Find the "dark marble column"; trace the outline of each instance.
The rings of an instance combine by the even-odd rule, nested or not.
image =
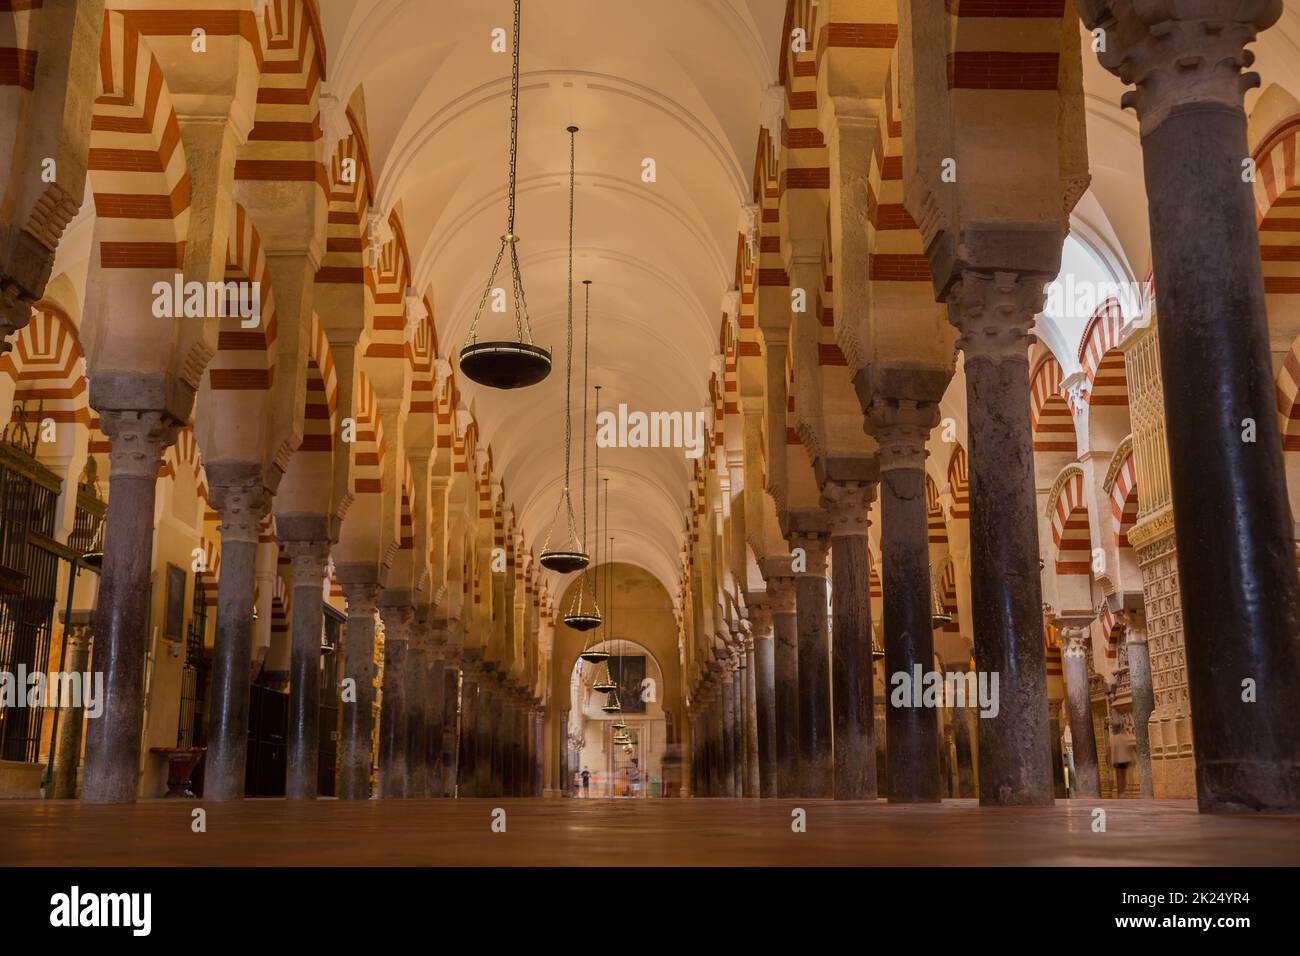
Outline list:
[[[802,549],[806,557],[801,570],[795,567],[798,659],[798,724],[800,796],[829,799],[833,793],[833,772],[828,612],[827,551],[830,539],[823,533],[805,533],[791,537],[792,548]]]
[[[209,484],[209,502],[221,517],[221,562],[204,775],[204,799],[217,801],[238,800],[244,796],[252,668],[253,605],[256,588],[256,561],[260,526],[270,507],[270,496],[263,483],[261,463],[212,462],[205,466]],[[270,595],[263,596],[263,613],[270,613]]]
[[[379,771],[378,796],[386,799],[405,798],[408,786],[406,677],[409,633],[414,613],[401,591],[386,591],[381,598],[380,613],[384,626],[384,660],[379,731]]]
[[[1092,716],[1089,682],[1088,656],[1091,652],[1088,627],[1082,624],[1062,626],[1060,631],[1063,644],[1063,664],[1069,711],[1069,723],[1073,745],[1075,775],[1072,788],[1072,797],[1100,798],[1101,794],[1096,742]]]
[[[1149,721],[1154,708],[1154,693],[1148,644],[1148,634],[1144,615],[1125,614],[1125,637],[1128,658],[1130,689],[1140,784],[1140,792],[1143,798],[1153,798],[1153,782],[1149,728]]]
[[[1085,22],[1105,30],[1110,41],[1099,55],[1102,65],[1136,87],[1123,98],[1139,118],[1148,203],[1170,472],[1199,803],[1202,812],[1294,811],[1300,808],[1300,733],[1291,732],[1300,701],[1300,591],[1276,399],[1255,198],[1243,165],[1251,154],[1243,96],[1261,82],[1257,73],[1241,73],[1255,58],[1245,47],[1282,15],[1282,0],[1243,4],[1223,0],[1148,10],[1146,4],[1106,4],[1090,0],[1079,6]]]
[[[546,709],[538,704],[534,731],[535,739],[534,796],[541,798],[545,795],[545,731]]]
[[[414,622],[409,634],[407,652],[407,662],[404,674],[404,695],[406,702],[406,758],[408,770],[407,798],[423,799],[430,796],[432,770],[429,759],[430,751],[428,740],[430,717],[429,674],[430,670],[429,649],[431,637],[426,623]]]
[[[292,594],[291,602],[292,632],[290,685],[290,707],[287,749],[286,794],[287,799],[314,799],[318,793],[321,646],[323,630],[324,584],[330,545],[326,537],[289,538],[285,536],[288,528],[298,526],[293,516],[278,516],[277,531],[290,561]],[[323,517],[317,533],[326,531]]]
[[[443,699],[443,732],[440,737],[443,741],[443,755],[445,796],[454,796],[457,792],[458,781],[464,779],[459,763],[460,755],[463,751],[460,744],[463,726],[458,726],[458,705],[462,699],[463,692],[459,689],[460,669],[454,666],[445,669],[445,687]]]
[[[745,766],[744,717],[744,680],[743,660],[738,647],[733,644],[731,667],[733,683],[733,746],[734,756],[733,767],[732,796],[739,798],[744,796]]]
[[[881,551],[885,663],[887,795],[890,802],[932,802],[940,799],[939,731],[934,710],[922,705],[916,678],[934,668],[931,584],[925,478],[926,440],[939,415],[937,405],[877,399],[867,411],[868,429],[880,443]]]
[[[777,796],[777,737],[775,691],[773,617],[765,595],[763,605],[751,602],[749,609],[750,621],[753,628],[754,644],[759,780],[759,792],[762,797],[769,798]]]
[[[755,641],[750,629],[750,625],[747,621],[743,626],[745,693],[744,718],[745,722],[744,735],[746,776],[743,790],[746,797],[755,798],[759,797],[761,788],[759,754],[757,700],[757,661]]]
[[[735,797],[735,768],[736,762],[735,739],[735,673],[730,661],[726,659],[723,663],[723,673],[721,679],[721,687],[724,778],[722,782],[724,796]]]
[[[429,647],[425,689],[426,703],[425,761],[427,768],[427,796],[440,799],[447,791],[447,779],[449,769],[444,751],[444,739],[447,729],[445,715],[448,705],[446,698],[448,681],[444,647],[439,646],[438,636],[433,636]]]
[[[985,805],[1050,805],[1053,801],[1038,543],[1037,508],[1030,413],[1028,338],[1034,319],[1043,308],[1046,277],[964,270],[949,294],[949,320],[960,329],[967,389],[970,494],[971,594],[975,658],[979,671],[999,677],[999,715],[979,719],[980,802]]]
[[[480,702],[479,673],[475,664],[468,659],[462,668],[461,709],[457,755],[456,792],[459,797],[473,797],[479,795],[476,789]]]
[[[108,511],[104,536],[104,561],[99,585],[96,616],[96,668],[104,674],[105,704],[101,718],[88,722],[82,798],[87,803],[134,803],[139,780],[144,701],[143,679],[149,632],[149,603],[156,479],[164,450],[175,441],[177,422],[164,412],[98,409],[101,428],[111,439],[109,493],[112,504]]]
[[[834,799],[855,800],[876,799],[877,793],[874,729],[874,691],[872,677],[872,625],[870,584],[869,523],[868,514],[876,492],[875,483],[852,481],[828,481],[823,488],[823,505],[830,518],[833,617],[832,662],[834,761]]]
[[[58,744],[51,784],[52,797],[56,799],[70,799],[76,797],[77,773],[81,758],[81,750],[85,720],[84,698],[64,702],[59,717]],[[89,612],[74,612],[71,621],[62,620],[67,634],[66,659],[60,666],[65,673],[90,674],[91,628]]]
[[[496,694],[490,674],[485,673],[480,677],[476,719],[476,731],[474,765],[474,796],[487,797],[494,795],[494,782],[497,778],[493,762],[493,741],[495,720]]]
[[[367,800],[371,794],[370,776],[373,765],[373,743],[375,688],[375,627],[376,604],[380,591],[375,568],[363,565],[336,565],[336,578],[344,591],[348,615],[344,637],[343,678],[345,685],[341,690],[342,731],[339,751],[338,798],[348,800]]]
[[[799,735],[799,665],[794,578],[789,576],[772,575],[767,578],[767,590],[773,616],[775,709],[777,774],[777,794],[783,798],[800,796]]]

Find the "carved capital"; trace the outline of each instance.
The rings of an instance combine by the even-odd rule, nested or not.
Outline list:
[[[949,294],[949,320],[962,333],[956,344],[964,353],[966,362],[1027,356],[1035,317],[1042,311],[1046,300],[1045,286],[1050,277],[1009,272],[983,273],[968,269],[962,271],[961,279],[954,284]]]
[[[791,548],[803,550],[804,560],[792,562],[792,571],[798,577],[825,576],[829,546],[829,535],[821,532],[802,532],[791,535],[790,540]]]
[[[829,480],[823,485],[821,502],[829,517],[831,536],[867,535],[870,527],[869,510],[876,496],[876,483],[870,482]]]
[[[223,541],[257,542],[262,522],[270,509],[272,498],[262,480],[259,467],[251,473],[235,474],[215,478],[210,467],[209,502],[222,519],[219,528]]]
[[[780,575],[772,574],[766,578],[768,601],[772,614],[795,613],[795,579],[793,575]]]
[[[299,540],[282,540],[281,545],[289,558],[290,564],[290,579],[292,588],[322,588],[329,556],[330,545],[329,541]]]
[[[162,455],[166,448],[175,442],[179,423],[164,411],[150,411],[109,410],[100,412],[100,428],[110,439],[110,481],[115,477],[127,477],[155,479],[162,464]]]
[[[1087,656],[1090,644],[1089,640],[1090,628],[1086,626],[1071,626],[1061,626],[1060,632],[1063,648],[1063,656],[1067,658],[1082,658]]]
[[[377,583],[369,582],[342,583],[342,585],[349,618],[373,619],[379,594],[381,589]]]
[[[876,397],[866,411],[866,431],[876,439],[880,447],[879,458],[881,472],[903,469],[923,469],[928,452],[925,447],[931,430],[939,422],[939,408],[935,403]]]
[[[1283,0],[1199,0],[1193,3],[1170,0],[1080,0],[1081,18],[1095,34],[1094,44],[1101,65],[1133,88],[1122,96],[1121,107],[1136,109],[1143,137],[1153,131],[1179,107],[1213,105],[1243,111],[1245,91],[1261,85],[1258,73],[1242,72],[1254,63],[1254,54],[1244,48],[1262,31],[1277,22],[1283,11]]]

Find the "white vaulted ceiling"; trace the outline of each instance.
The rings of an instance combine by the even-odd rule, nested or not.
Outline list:
[[[494,392],[460,378],[530,545],[541,545],[562,485],[569,123],[579,126],[575,255],[575,339],[582,342],[582,278],[592,278],[591,383],[603,385],[602,405],[695,412],[706,402],[711,356],[718,352],[722,294],[733,286],[739,207],[751,201],[751,180],[764,91],[775,79],[785,0],[656,0],[651,4],[595,0],[523,0],[517,234],[535,342],[552,349],[555,369],[543,384],[516,392]],[[441,354],[455,359],[482,291],[505,226],[511,57],[490,51],[492,29],[512,30],[511,0],[441,0],[416,4],[397,0],[321,0],[329,58],[329,86],[344,102],[362,88],[378,206],[384,213],[400,204],[418,290],[431,288]],[[611,522],[619,560],[642,564],[675,593],[692,464],[678,449],[602,450],[602,469],[610,478]],[[479,332],[486,339],[513,336],[513,320],[487,316]],[[642,161],[655,159],[657,183],[642,182]],[[580,366],[575,368],[575,401],[580,401]]]

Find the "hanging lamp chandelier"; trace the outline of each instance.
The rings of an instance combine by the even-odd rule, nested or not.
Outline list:
[[[589,566],[583,573],[564,619],[566,626],[581,632],[592,632],[601,625],[602,619],[592,582],[593,572]],[[580,657],[589,663],[598,664],[608,659],[608,653],[595,648],[593,637],[590,633]],[[597,445],[594,455],[594,463],[597,479],[599,475],[599,449]],[[599,536],[599,499],[597,498],[595,513],[596,530]],[[599,393],[602,386],[596,386],[596,414],[599,415]],[[584,472],[584,526],[586,511],[586,481]],[[583,432],[584,448],[586,441],[585,415],[586,410],[584,398],[584,428]],[[589,608],[586,601],[589,596],[591,600]]]
[[[593,689],[601,693],[608,693],[617,689],[617,685],[613,681],[610,674],[607,662],[603,662],[598,673],[597,680],[592,684]]]
[[[502,236],[499,250],[459,357],[461,371],[472,381],[488,387],[506,390],[534,385],[545,379],[551,370],[551,353],[533,342],[517,249],[519,236],[515,233],[519,106],[521,0],[515,0],[509,160],[508,215],[506,231]],[[508,248],[516,321],[516,339],[507,341],[478,341],[478,322],[494,293],[496,280]]]
[[[627,723],[621,719],[621,717],[610,724],[614,730],[623,730],[628,727]]]
[[[607,702],[601,708],[603,712],[610,713],[616,713],[621,712],[621,705],[619,701],[617,689],[614,689],[608,696]]]
[[[573,352],[573,263],[574,217],[576,179],[576,161],[575,138],[579,128],[569,125],[570,143],[570,172],[568,254],[568,305],[566,327],[566,360],[565,389],[564,486],[539,561],[544,568],[563,574],[586,570],[590,560],[579,539],[571,492],[571,395]],[[568,536],[560,546],[552,548],[551,540],[556,530],[556,523],[563,519],[568,525]],[[584,349],[584,397],[586,386],[587,355]]]

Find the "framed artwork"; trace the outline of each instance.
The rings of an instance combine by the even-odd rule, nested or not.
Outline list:
[[[186,576],[184,569],[169,563],[166,568],[165,593],[164,640],[180,642],[184,635],[184,619]]]

